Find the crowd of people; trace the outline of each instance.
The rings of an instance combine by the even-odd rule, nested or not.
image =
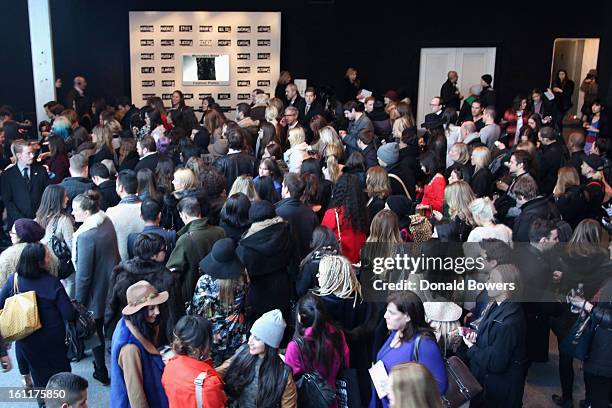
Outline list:
[[[71,374],[65,324],[79,318],[78,304],[88,311],[96,326],[90,339],[94,379],[110,387],[110,407],[307,407],[309,380],[336,395],[338,381],[349,369],[356,374],[350,384],[363,407],[441,407],[452,380],[447,371],[447,358],[458,355],[484,390],[470,400],[470,407],[520,407],[530,365],[548,360],[550,330],[558,339],[560,393],[551,396],[556,406],[573,407],[574,354],[562,345],[572,339],[574,323],[588,317],[593,327],[584,361],[585,407],[608,407],[612,400],[612,264],[609,246],[612,157],[605,106],[596,96],[596,72],[590,72],[580,88],[586,94],[581,127],[564,131],[564,118],[571,107],[574,84],[561,69],[548,87],[517,96],[511,108],[499,112],[491,75],[485,74],[466,96],[457,89],[458,73],[450,71],[422,124],[416,123],[410,99],[392,89],[379,98],[365,94],[356,69],[349,68],[342,90],[308,87],[301,96],[289,72],[283,71],[273,96],[254,89],[251,103],[241,103],[228,114],[210,96],[202,100],[202,119],[176,90],[168,108],[159,97],[151,97],[139,109],[126,96],[110,103],[101,98],[89,99],[85,77],[77,77],[63,100],[44,104],[49,118],[38,125],[38,139],[27,139],[28,124],[14,121],[10,107],[0,107],[1,192],[7,247],[0,255],[0,310],[10,296],[34,290],[42,328],[15,342],[15,359],[25,387],[69,390],[61,404],[49,399],[46,406],[84,406],[88,382]],[[383,301],[367,299],[368,265],[373,256],[393,257],[416,248],[434,254],[445,243],[460,243],[487,261],[480,282],[509,283],[528,292],[540,288],[558,296],[545,302],[522,302],[516,291],[491,285],[470,302],[447,290],[395,291]],[[446,282],[463,279],[467,274],[423,269],[412,274]],[[0,344],[0,359],[6,372],[13,366],[4,344]],[[387,270],[383,275],[388,282],[401,280],[403,270]],[[327,401],[329,407],[345,406],[335,396]],[[381,369],[387,387],[378,387]]]

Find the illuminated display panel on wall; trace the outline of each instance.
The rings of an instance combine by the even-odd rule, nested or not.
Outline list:
[[[184,54],[182,57],[182,84],[186,86],[199,85],[229,85],[230,71],[230,59],[229,55],[210,54]]]

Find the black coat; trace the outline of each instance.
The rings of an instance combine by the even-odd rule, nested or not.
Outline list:
[[[164,196],[162,209],[161,220],[160,224],[163,228],[178,231],[185,225],[180,217],[178,209],[178,204],[180,200],[186,197],[194,197],[199,201],[202,216],[206,216],[208,213],[208,202],[205,193],[201,188],[196,190],[183,190],[179,192],[168,193]]]
[[[537,156],[539,177],[539,183],[540,193],[546,195],[550,195],[552,192],[556,183],[559,168],[564,165],[565,159],[563,146],[558,142],[556,142],[546,146],[543,145]]]
[[[404,184],[410,195],[411,200],[414,201],[416,197],[416,182],[414,174],[411,169],[409,163],[405,161],[401,161],[385,168],[389,174],[392,174],[400,178]],[[406,195],[402,186],[396,179],[390,177],[389,180],[392,192],[392,195]]]
[[[584,151],[585,150],[579,150],[581,151],[574,152],[570,154],[570,157],[568,162],[567,163],[568,166],[573,166],[576,170],[579,176],[582,174],[581,171],[581,166],[583,162],[587,155]]]
[[[371,144],[366,146],[366,148],[361,152],[364,157],[366,161],[366,165],[367,169],[379,165],[378,163],[377,152],[373,144],[374,143]]]
[[[375,110],[367,114],[373,126],[375,134],[379,140],[387,140],[387,138],[391,136],[392,132],[392,125],[388,114],[383,110],[379,110],[375,109]]]
[[[242,227],[237,227],[233,226],[222,220],[219,223],[219,225],[225,232],[226,237],[231,238],[236,246],[237,246],[242,236],[249,229],[249,225]]]
[[[465,164],[458,162],[454,162],[451,166],[447,167],[444,174],[445,178],[448,180],[453,170],[458,169],[460,170],[463,177],[463,180],[469,184],[471,184],[472,175],[474,171],[474,167],[469,162]]]
[[[72,201],[76,196],[85,192],[88,190],[95,189],[96,187],[92,180],[87,178],[81,177],[66,177],[59,185],[64,188],[66,193],[68,197],[67,213],[72,215]]]
[[[578,186],[571,186],[566,189],[564,194],[555,198],[555,204],[563,220],[567,222],[574,230],[581,220],[586,218],[586,212],[584,211],[586,204],[586,199],[583,190]]]
[[[213,166],[222,172],[226,179],[226,192],[229,192],[235,180],[239,176],[244,174],[254,176],[256,173],[256,161],[254,157],[250,155],[241,152],[233,154],[226,155],[219,158],[213,163]]]
[[[291,289],[289,276],[291,263],[295,264],[288,222],[279,222],[241,239],[236,250],[237,255],[246,269],[250,279],[250,284],[247,301],[248,307],[248,318],[250,322],[256,319],[266,312],[277,308],[284,312],[288,312]]]
[[[123,170],[129,169],[130,170],[134,170],[136,166],[139,162],[140,158],[137,152],[133,151],[131,152],[130,152],[118,166],[117,171],[119,172]]]
[[[97,152],[91,156],[89,158],[88,164],[90,168],[96,163],[100,163],[104,160],[115,160],[115,156],[114,152],[105,145]]]
[[[314,116],[318,115],[325,116],[325,112],[323,106],[315,100],[311,105],[307,113],[305,112],[306,106],[305,102],[300,113],[300,118],[302,118],[301,124],[308,132],[310,128],[309,126],[310,122]]]
[[[480,100],[483,108],[485,108],[489,106],[495,107],[496,103],[496,94],[494,90],[490,87],[483,87],[483,89],[479,97]]]
[[[494,184],[493,183],[493,176],[488,168],[484,168],[477,171],[472,175],[471,182],[471,186],[476,197],[479,198],[486,196],[488,196],[492,193]]]
[[[173,340],[172,334],[175,324],[184,313],[181,297],[181,289],[179,277],[166,268],[164,264],[149,260],[143,260],[139,258],[135,258],[120,263],[114,268],[110,277],[108,297],[106,304],[105,316],[105,330],[107,334],[112,334],[117,323],[122,316],[121,310],[127,305],[126,290],[135,283],[142,280],[148,281],[160,292],[166,291],[170,294],[168,301],[160,307],[160,321],[162,325],[161,333],[165,333],[167,342]]]
[[[483,393],[480,397],[484,402],[486,407],[507,408],[521,407],[524,388],[524,364],[526,360],[526,324],[523,310],[520,303],[506,301],[488,311],[479,325],[478,330],[477,342],[468,350],[469,368],[484,389]]]
[[[296,292],[299,299],[306,294],[312,289],[318,287],[318,281],[317,277],[319,265],[321,258],[328,255],[338,255],[337,251],[330,247],[324,247],[319,250],[314,251],[310,258],[301,265],[296,280]]]
[[[154,172],[154,174],[159,160],[159,153],[155,153],[150,155],[139,160],[134,169],[137,172],[142,169],[144,168],[148,168]]]
[[[608,279],[601,291],[600,298],[597,302],[591,313],[592,320],[598,326],[591,341],[591,345],[588,358],[584,363],[584,371],[595,375],[612,378],[612,279]]]
[[[42,195],[49,182],[48,174],[45,168],[39,164],[33,163],[30,167],[29,173],[30,183],[27,184],[17,165],[12,166],[2,173],[0,180],[1,185],[2,199],[7,210],[7,228],[11,228],[15,220],[22,218],[27,218],[34,219],[41,201]]]
[[[128,131],[131,135],[131,131],[133,126],[133,119],[134,115],[136,115],[140,113],[139,109],[137,108],[133,105],[131,105],[129,110],[124,115],[121,120],[121,126],[124,131]]]
[[[521,208],[521,214],[515,219],[513,227],[513,240],[520,242],[529,242],[529,236],[528,238],[529,229],[535,220],[535,219],[539,218],[547,220],[559,220],[560,218],[559,212],[552,202],[547,197],[539,197],[525,203]]]
[[[456,85],[449,80],[447,80],[441,87],[440,95],[443,101],[445,106],[453,108],[458,113],[460,109],[460,104],[459,93]]]
[[[120,199],[116,192],[116,180],[107,180],[98,185],[98,190],[102,197],[102,200],[100,208],[104,211],[108,208],[115,206],[119,203]]]
[[[319,221],[316,215],[309,206],[305,205],[299,200],[295,198],[286,198],[275,204],[276,214],[288,222],[292,238],[296,245],[301,259],[307,255],[310,251],[310,243],[314,229],[319,225]]]

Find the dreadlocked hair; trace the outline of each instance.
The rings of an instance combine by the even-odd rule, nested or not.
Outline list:
[[[333,190],[333,208],[338,208],[342,207],[344,210],[344,217],[349,220],[353,229],[366,233],[368,232],[368,220],[366,203],[364,194],[360,184],[359,178],[356,174],[344,173],[338,180]]]
[[[319,288],[312,293],[318,296],[327,296],[332,294],[341,299],[349,299],[354,297],[354,307],[358,298],[361,298],[361,286],[348,259],[339,255],[329,255],[322,258],[319,264]]]

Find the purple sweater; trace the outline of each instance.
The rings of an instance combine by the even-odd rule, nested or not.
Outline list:
[[[437,383],[441,395],[445,395],[447,388],[447,377],[445,364],[440,351],[436,342],[429,338],[421,337],[418,354],[419,358],[418,362],[429,369]],[[382,361],[388,374],[395,365],[413,361],[413,351],[416,335],[408,341],[403,343],[397,348],[391,348],[390,344],[396,332],[393,330],[387,340],[377,354],[377,361]],[[380,400],[374,388],[372,388],[372,398],[369,405],[370,408],[376,408],[378,407],[389,408],[389,401],[387,397]]]

